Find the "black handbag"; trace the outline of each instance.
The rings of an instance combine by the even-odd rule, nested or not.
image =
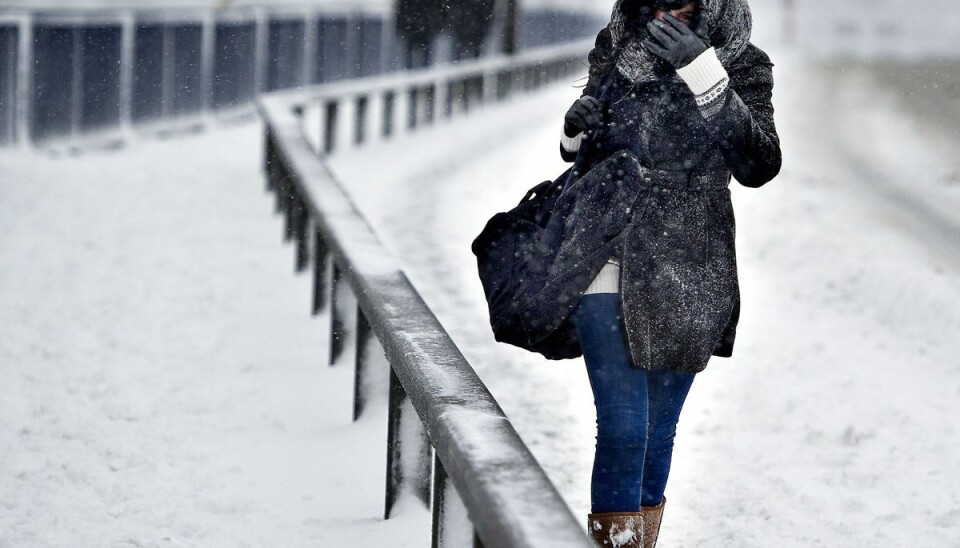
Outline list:
[[[541,284],[562,243],[555,236],[545,234],[558,199],[567,188],[591,168],[588,162],[593,159],[582,153],[588,147],[595,153],[599,151],[593,144],[599,137],[600,129],[584,138],[574,164],[556,179],[544,181],[531,188],[514,209],[494,215],[473,242],[471,248],[478,261],[478,271],[488,305],[491,326],[496,340],[535,352],[554,360],[574,358],[582,355],[575,329],[571,321],[564,321],[546,337],[541,336],[543,331],[530,328],[524,320],[528,298]],[[613,71],[609,71],[598,88],[598,98],[603,102]]]
[[[532,341],[522,316],[523,291],[531,278],[544,275],[555,250],[546,247],[542,235],[550,218],[555,203],[572,171],[572,167],[553,181],[543,181],[528,191],[518,205],[509,211],[495,214],[470,246],[477,258],[479,274],[488,305],[491,325],[496,340],[542,354],[549,359],[575,358],[581,355],[576,336],[572,337],[573,344],[556,344],[565,338],[562,333],[540,341]],[[565,339],[571,340],[567,332]]]

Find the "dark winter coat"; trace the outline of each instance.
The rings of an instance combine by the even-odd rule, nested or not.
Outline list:
[[[730,92],[720,113],[706,121],[700,113],[687,86],[673,79],[636,83],[628,81],[613,67],[603,78],[593,75],[582,94],[598,96],[603,105],[605,125],[585,138],[575,156],[560,148],[565,160],[575,161],[571,177],[579,178],[558,201],[552,234],[562,242],[538,295],[529,304],[530,331],[535,339],[553,338],[560,347],[576,334],[570,327],[570,312],[610,255],[621,258],[620,288],[627,339],[634,367],[646,369],[668,369],[695,373],[704,370],[711,355],[731,357],[740,313],[740,302],[735,249],[735,221],[728,185],[732,174],[743,186],[760,187],[778,174],[782,159],[773,118],[772,93],[772,64],[765,53],[750,43],[737,57],[724,64],[730,78]],[[592,60],[610,46],[609,25],[598,36]]]

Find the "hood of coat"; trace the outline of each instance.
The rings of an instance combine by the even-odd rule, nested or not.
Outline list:
[[[641,0],[616,0],[613,8],[609,25],[613,47],[624,41],[616,63],[621,73],[632,81],[647,81],[661,79],[673,71],[664,71],[662,61],[643,47],[640,41],[647,35],[644,27],[645,21],[639,22],[640,32],[637,31],[637,22],[629,20],[625,12],[625,7],[628,11],[638,11],[629,9]],[[701,16],[709,24],[711,45],[715,47],[721,63],[727,67],[742,54],[749,44],[752,30],[752,18],[748,0],[700,0]]]

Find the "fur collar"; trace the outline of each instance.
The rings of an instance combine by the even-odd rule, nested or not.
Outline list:
[[[616,0],[609,25],[613,47],[616,47],[628,31],[630,35],[616,59],[616,67],[622,75],[632,82],[656,81],[667,78],[679,81],[679,76],[672,70],[665,70],[665,62],[644,48],[641,42],[647,34],[646,28],[630,29],[635,23],[627,20],[623,13],[622,7],[625,2],[634,2],[640,0]],[[722,65],[729,70],[729,65],[741,55],[748,45],[752,29],[752,18],[747,0],[699,0],[703,16],[709,23],[711,44],[715,47]]]

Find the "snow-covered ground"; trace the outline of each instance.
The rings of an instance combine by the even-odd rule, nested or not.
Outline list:
[[[429,543],[428,512],[407,498],[392,520],[382,521],[385,426],[382,400],[375,400],[358,423],[350,423],[351,369],[326,364],[326,318],[309,318],[309,276],[293,276],[291,249],[280,244],[281,225],[262,186],[260,125],[249,123],[171,140],[138,142],[124,150],[54,158],[42,152],[0,151],[0,547],[66,546],[421,546]],[[778,54],[776,105],[786,160],[783,175],[759,191],[734,186],[743,310],[734,359],[715,358],[693,386],[680,423],[660,546],[706,547],[960,547],[960,434],[955,423],[960,406],[960,259],[940,228],[890,196],[890,188],[907,193],[941,217],[960,222],[943,204],[957,203],[958,187],[942,176],[960,168],[940,134],[916,126],[886,98],[858,103],[871,81],[845,78]],[[582,361],[550,362],[493,341],[469,244],[491,214],[512,206],[527,188],[566,169],[557,151],[562,114],[580,91],[567,83],[404,139],[339,154],[331,163],[490,389],[577,515],[587,513],[596,416]]]
[[[403,501],[391,520],[382,521],[386,423],[382,398],[371,402],[367,413],[351,423],[353,368],[326,366],[326,318],[310,318],[311,287],[307,277],[293,277],[291,247],[281,245],[282,227],[260,173],[261,132],[258,124],[250,124],[162,142],[142,142],[122,151],[56,158],[37,152],[3,151],[0,163],[0,547],[299,547],[371,545],[417,546],[429,541],[429,513]]]

